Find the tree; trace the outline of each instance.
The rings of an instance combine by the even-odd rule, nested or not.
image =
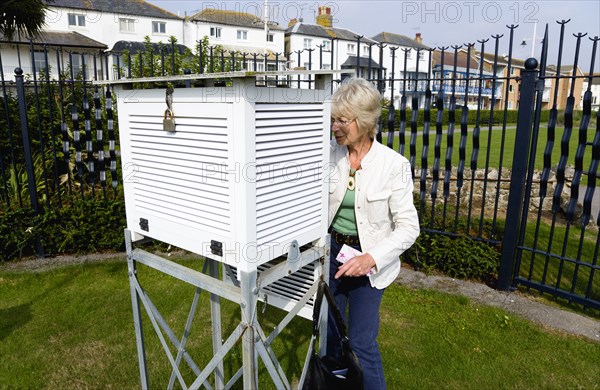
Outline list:
[[[0,3],[0,31],[7,40],[11,41],[15,34],[22,34],[33,37],[40,33],[45,23],[45,13],[47,9],[47,3],[54,1],[52,0],[2,0]]]

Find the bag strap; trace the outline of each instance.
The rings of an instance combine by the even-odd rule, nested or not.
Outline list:
[[[344,323],[339,309],[336,304],[332,293],[329,287],[325,281],[321,280],[319,283],[318,289],[313,308],[313,336],[318,336],[319,332],[319,320],[321,309],[323,296],[325,296],[329,305],[329,309],[332,311],[335,322],[341,337],[343,339],[347,338],[347,334],[346,327]]]

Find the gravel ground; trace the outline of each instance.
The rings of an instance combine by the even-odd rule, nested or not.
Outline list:
[[[517,292],[504,292],[495,290],[483,284],[440,276],[428,275],[404,266],[396,283],[416,289],[432,289],[448,293],[466,296],[478,303],[501,308],[509,312],[520,316],[540,325],[545,328],[578,336],[600,342],[600,320],[588,317],[552,306],[537,300],[533,297]],[[126,257],[124,253],[109,253],[105,254],[92,254],[76,256],[61,256],[45,259],[30,258],[12,262],[0,263],[0,271],[20,271],[41,272],[61,265],[94,263],[113,260],[120,257],[125,261]],[[187,255],[175,252],[174,257],[180,258],[189,256],[194,257],[197,255]]]

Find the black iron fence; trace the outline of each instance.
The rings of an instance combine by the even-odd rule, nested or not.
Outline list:
[[[369,43],[368,55],[349,58],[343,66],[375,82],[385,98],[377,139],[410,159],[422,229],[427,234],[469,238],[497,248],[501,253],[498,287],[505,290],[519,284],[597,309],[600,309],[600,279],[594,276],[598,270],[600,203],[596,182],[600,160],[600,125],[597,101],[598,74],[594,74],[598,37],[584,39],[584,34],[574,34],[575,54],[571,65],[563,66],[562,49],[572,41],[565,36],[565,21],[560,23],[557,65],[548,65],[548,43],[552,40],[547,26],[540,59],[517,60],[512,57],[515,26],[508,26],[508,34],[495,36],[472,44],[438,48],[396,48],[392,43]],[[192,51],[170,45],[156,47],[146,43],[143,48],[115,53],[76,53],[30,44],[31,74],[18,69],[11,79],[1,72],[0,139],[0,202],[4,208],[32,207],[38,214],[57,207],[74,196],[114,198],[120,185],[116,107],[110,86],[98,86],[93,80],[248,70],[260,72],[303,68],[309,70],[332,68],[338,58],[334,43],[288,53],[240,53],[209,46],[205,38]],[[263,86],[313,88],[315,80],[309,75],[281,76],[275,72],[256,78]],[[582,51],[591,54],[588,75],[583,75],[579,66]],[[577,140],[571,137],[575,127],[579,128]],[[0,51],[0,69],[6,69],[2,55]],[[192,87],[190,80],[176,87]],[[357,48],[365,38],[356,36]]]

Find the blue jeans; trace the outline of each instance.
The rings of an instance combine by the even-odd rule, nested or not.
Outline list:
[[[380,320],[379,313],[380,305],[384,290],[377,289],[371,286],[367,276],[359,277],[342,277],[338,279],[334,278],[340,264],[335,259],[339,252],[342,245],[338,243],[332,238],[331,245],[331,253],[329,286],[334,296],[337,305],[349,329],[348,334],[350,345],[360,362],[363,372],[364,389],[385,389],[386,386],[381,357],[377,341]],[[330,312],[328,319],[328,335],[327,350],[329,355],[340,357],[341,352],[340,336],[335,325],[334,320]],[[354,248],[360,250],[360,246],[356,244]],[[348,308],[348,315],[345,314]]]

